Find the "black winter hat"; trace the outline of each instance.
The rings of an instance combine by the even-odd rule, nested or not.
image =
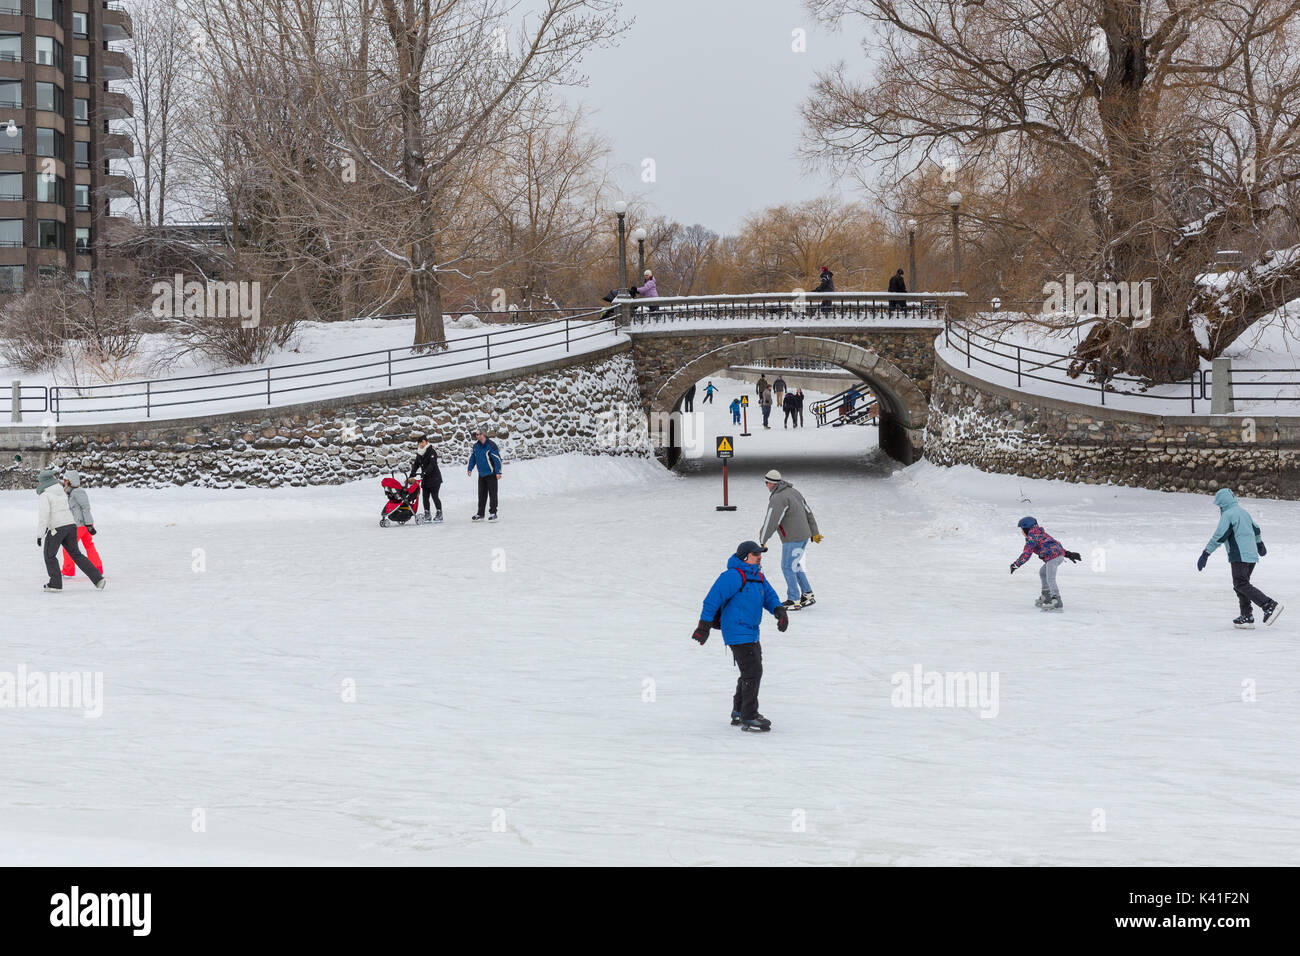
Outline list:
[[[760,546],[756,541],[748,540],[741,543],[736,550],[736,556],[743,560],[749,555],[755,553],[766,553],[768,549]]]

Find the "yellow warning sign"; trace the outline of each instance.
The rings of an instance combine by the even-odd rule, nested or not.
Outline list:
[[[734,440],[732,436],[718,436],[717,439],[716,451],[719,458],[729,458],[734,456]]]
[[[747,407],[749,403],[749,399],[747,395],[741,396],[741,405]]]

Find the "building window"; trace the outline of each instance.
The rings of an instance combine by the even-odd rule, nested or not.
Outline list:
[[[37,155],[62,158],[64,146],[63,132],[49,128],[37,128]]]
[[[0,80],[0,107],[5,107],[18,109],[22,107],[22,80]]]
[[[75,155],[74,159],[76,167],[81,168],[89,168],[90,164],[89,159],[89,144],[87,141],[79,140],[74,143]]]
[[[4,32],[0,34],[0,60],[7,61],[21,61],[21,34]]]
[[[35,86],[36,92],[36,109],[62,113],[64,109],[64,96],[62,87],[56,84],[47,82],[37,82]]]
[[[88,34],[88,14],[83,12],[73,12],[73,33],[75,38],[87,38]]]
[[[50,65],[63,70],[63,45],[51,37],[37,36],[35,40],[36,63],[44,65]]]
[[[0,219],[0,247],[21,247],[23,243],[23,219]]]
[[[22,145],[22,127],[11,122],[0,127],[0,154],[21,154],[23,150]]]
[[[87,289],[91,289],[91,273],[87,270],[77,270],[75,274],[76,276],[76,281],[82,284]]]
[[[84,81],[88,80],[88,57],[74,54],[73,61],[73,73],[74,79]]]
[[[12,201],[24,199],[23,184],[23,174],[19,172],[2,172],[0,176],[0,201]]]
[[[87,184],[75,184],[74,188],[75,196],[75,203],[77,211],[87,212],[91,211],[90,198],[90,186]]]
[[[89,126],[88,113],[88,99],[82,98],[74,98],[74,120],[76,125]]]
[[[35,16],[41,19],[52,20],[61,22],[63,18],[63,7],[62,0],[35,0]]]
[[[0,293],[13,293],[23,291],[23,266],[19,265],[0,266]]]
[[[77,227],[75,234],[76,252],[80,254],[86,254],[90,253],[91,239],[91,230],[87,227]]]
[[[55,220],[38,220],[38,247],[44,249],[63,249],[65,238],[65,228],[62,222]]]
[[[43,174],[37,174],[37,201],[63,204],[65,200],[65,180],[61,177],[50,177]]]

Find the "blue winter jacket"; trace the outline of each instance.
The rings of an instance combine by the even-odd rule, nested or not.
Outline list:
[[[1222,513],[1218,526],[1204,550],[1208,553],[1213,553],[1221,543],[1226,545],[1230,562],[1258,563],[1259,559],[1257,544],[1261,539],[1261,532],[1247,511],[1241,507],[1231,490],[1221,489],[1215,494],[1214,501]]]
[[[472,445],[467,466],[467,470],[477,467],[479,476],[488,476],[502,473],[502,465],[499,449],[493,440],[489,439],[483,445],[476,441]]]
[[[773,611],[782,604],[781,600],[758,566],[748,564],[733,554],[728,560],[727,569],[717,579],[704,600],[700,616],[701,621],[712,621],[721,607],[721,628],[725,644],[730,645],[753,643],[759,641],[759,628],[763,611]]]

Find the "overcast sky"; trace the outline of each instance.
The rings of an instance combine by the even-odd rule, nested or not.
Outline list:
[[[832,34],[815,23],[799,0],[630,0],[623,10],[636,21],[615,48],[591,52],[582,63],[591,83],[568,94],[592,109],[592,123],[611,139],[621,185],[642,195],[664,214],[685,224],[701,223],[720,233],[734,232],[745,214],[772,205],[837,191],[826,176],[804,174],[796,154],[802,129],[801,107],[809,96],[816,72],[844,59],[858,76],[867,72],[857,38],[862,27],[852,24],[850,33]],[[656,182],[641,183],[642,161],[648,157],[655,161]],[[807,52],[792,52],[792,30],[805,29]]]

